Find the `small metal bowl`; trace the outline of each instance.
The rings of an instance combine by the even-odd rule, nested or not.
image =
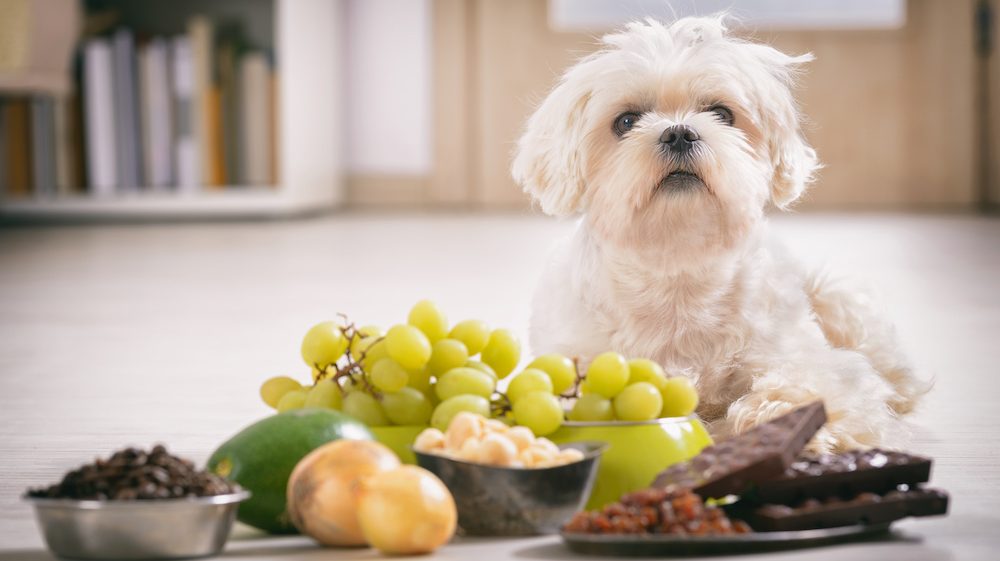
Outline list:
[[[49,549],[59,557],[102,560],[132,559],[137,560],[192,558],[214,555],[221,551],[230,533],[239,503],[250,497],[249,491],[195,498],[123,501],[75,500],[26,497],[34,505],[37,520]]]
[[[555,533],[586,503],[595,480],[600,457],[606,446],[597,442],[566,443],[562,448],[576,448],[585,454],[582,460],[568,464],[544,468],[506,468],[473,463],[437,455],[415,451],[417,464],[438,476],[454,496],[458,513],[458,525],[464,535],[487,536],[519,536]]]

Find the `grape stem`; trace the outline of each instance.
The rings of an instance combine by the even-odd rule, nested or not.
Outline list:
[[[580,394],[580,387],[585,378],[584,374],[580,373],[579,366],[579,357],[573,357],[572,360],[574,367],[574,372],[577,374],[574,382],[570,389],[560,395],[561,398],[570,399],[579,398]]]
[[[328,377],[333,380],[343,395],[348,394],[341,381],[345,379],[353,383],[359,384],[375,398],[381,400],[383,395],[371,383],[362,365],[367,353],[367,349],[361,353],[359,357],[353,357],[349,344],[340,362],[343,364],[334,363],[322,368],[317,364],[313,365],[322,372],[317,376],[317,381],[326,379]],[[346,314],[338,311],[337,315],[344,321],[345,325],[339,328],[349,343],[356,337],[361,337],[355,324],[351,322]],[[369,348],[382,341],[385,337],[379,337]],[[331,367],[335,372],[330,375]]]
[[[512,411],[512,405],[507,395],[500,392],[494,392],[494,396],[490,402],[491,412],[493,415],[498,417]]]

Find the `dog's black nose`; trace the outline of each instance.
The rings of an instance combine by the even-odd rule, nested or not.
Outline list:
[[[686,125],[674,125],[665,129],[660,136],[660,143],[664,145],[667,150],[680,154],[688,152],[692,147],[694,143],[701,138],[694,129]]]

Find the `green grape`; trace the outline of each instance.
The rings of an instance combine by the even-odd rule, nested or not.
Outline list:
[[[481,352],[481,360],[492,368],[501,379],[510,374],[520,361],[520,344],[518,340],[508,329],[496,329],[490,335],[488,342]]]
[[[304,404],[305,407],[316,407],[332,409],[341,409],[343,395],[339,386],[331,379],[325,379],[316,383],[309,391]]]
[[[408,324],[417,328],[432,342],[434,342],[447,336],[448,332],[448,323],[445,315],[436,304],[428,300],[422,300],[412,307],[408,316]]]
[[[464,344],[460,341],[449,338],[445,338],[434,342],[432,346],[432,353],[427,366],[429,373],[433,375],[438,375],[454,368],[463,366],[468,359],[469,354]]]
[[[381,339],[377,338],[374,339],[366,338],[367,343],[360,343],[358,348],[364,352],[364,358],[361,362],[361,366],[366,372],[370,372],[375,363],[384,358],[388,358],[387,346],[384,338]],[[359,360],[360,354],[354,358]]]
[[[657,363],[648,359],[633,359],[628,361],[629,375],[627,386],[639,382],[648,382],[655,386],[661,392],[667,379],[662,367]]]
[[[386,350],[389,357],[393,359],[406,369],[411,370],[423,368],[431,356],[432,348],[429,340],[421,330],[411,325],[398,324],[392,327],[385,336]]]
[[[341,387],[342,391],[345,395],[349,393],[364,390],[363,385],[356,381],[352,378],[342,378],[340,382]]]
[[[620,354],[612,352],[607,352],[597,356],[591,363],[586,374],[587,383],[589,390],[611,399],[625,388],[629,375],[628,364]]]
[[[523,371],[514,377],[509,384],[507,390],[507,397],[513,405],[521,398],[533,392],[553,392],[553,384],[548,374],[541,370],[529,368]]]
[[[370,325],[356,329],[352,335],[349,345],[349,350],[352,356],[356,359],[360,356],[360,352],[364,350],[361,346],[363,340],[370,338],[375,340],[384,335],[380,328],[376,326]]]
[[[370,394],[360,391],[354,391],[343,397],[342,408],[343,412],[370,427],[385,426],[390,424],[381,404]]]
[[[661,392],[663,404],[660,416],[665,417],[670,417],[687,416],[694,412],[697,406],[699,401],[697,392],[692,382],[687,378],[683,376],[675,376],[667,379],[666,383]]]
[[[657,387],[648,382],[637,382],[626,387],[612,400],[616,418],[625,421],[645,421],[654,419],[658,417],[663,405],[663,399]]]
[[[260,396],[265,403],[272,408],[276,408],[281,398],[290,391],[299,390],[303,389],[302,385],[297,381],[290,377],[286,376],[277,376],[267,380],[260,386]]]
[[[463,365],[466,367],[475,369],[483,372],[487,374],[493,378],[494,382],[498,381],[498,377],[495,371],[488,365],[480,361],[474,360],[469,360]]]
[[[459,367],[450,370],[439,378],[435,386],[436,395],[443,401],[455,396],[465,394],[478,395],[487,398],[491,396],[495,388],[495,381],[487,374],[475,369],[464,367]]]
[[[527,427],[537,436],[545,436],[557,430],[562,424],[564,419],[562,409],[558,399],[551,392],[541,391],[535,391],[524,396],[513,404],[513,415],[517,424]]]
[[[478,395],[464,394],[451,397],[442,401],[434,410],[430,422],[431,426],[443,431],[447,430],[449,424],[454,416],[461,412],[466,411],[480,415],[488,418],[490,415],[490,403],[486,398]]]
[[[380,360],[373,366],[369,375],[372,384],[378,389],[385,392],[397,392],[407,385],[409,378],[408,372],[400,365],[390,358],[386,358]]]
[[[568,419],[572,421],[599,422],[597,421],[610,421],[614,419],[614,412],[612,404],[610,400],[598,394],[591,393],[580,396],[568,414]]]
[[[466,347],[469,355],[473,356],[481,352],[488,342],[490,334],[489,326],[485,322],[478,320],[464,320],[454,325],[447,337],[461,341]]]
[[[322,368],[337,362],[345,352],[348,346],[348,341],[339,327],[332,320],[314,325],[304,336],[301,347],[301,355],[307,365]]]
[[[397,392],[384,394],[382,400],[382,407],[389,420],[395,425],[427,425],[434,409],[429,399],[421,392],[409,386]]]
[[[300,409],[304,406],[307,396],[307,391],[304,389],[290,391],[284,394],[278,402],[275,408],[280,413],[296,409]]]
[[[572,388],[576,381],[577,375],[576,369],[573,361],[562,355],[553,353],[544,355],[537,357],[529,364],[527,368],[533,368],[541,370],[548,374],[551,380],[554,394],[561,394]]]
[[[433,393],[432,388],[433,385],[431,376],[426,369],[422,369],[423,370],[408,371],[409,378],[407,385],[410,387],[425,393]]]
[[[357,361],[365,351],[376,341],[380,339],[384,335],[381,330],[374,326],[367,326],[360,329],[355,333],[350,342],[349,349],[352,357]]]
[[[368,325],[360,327],[356,330],[356,334],[362,338],[369,337],[380,337],[384,335],[384,333],[381,328],[375,325]]]

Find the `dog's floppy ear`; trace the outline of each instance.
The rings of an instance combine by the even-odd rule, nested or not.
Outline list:
[[[799,115],[792,93],[796,74],[801,65],[812,60],[813,56],[809,54],[792,57],[766,45],[752,45],[756,55],[776,80],[773,88],[764,88],[760,102],[771,161],[774,171],[771,183],[771,201],[778,209],[786,209],[803,194],[814,178],[814,174],[820,167],[815,151],[804,138]]]
[[[815,171],[820,167],[814,149],[805,141],[796,119],[794,123],[789,123],[789,127],[780,131],[772,140],[770,149],[774,166],[774,174],[772,179],[771,194],[772,203],[779,209],[786,209],[803,194],[808,186],[813,180]]]
[[[518,143],[512,166],[512,176],[517,183],[538,202],[545,213],[551,215],[567,215],[579,212],[586,187],[585,162],[583,147],[585,140],[585,113],[591,97],[590,90],[574,85],[567,75],[541,104],[527,122],[526,128]]]

